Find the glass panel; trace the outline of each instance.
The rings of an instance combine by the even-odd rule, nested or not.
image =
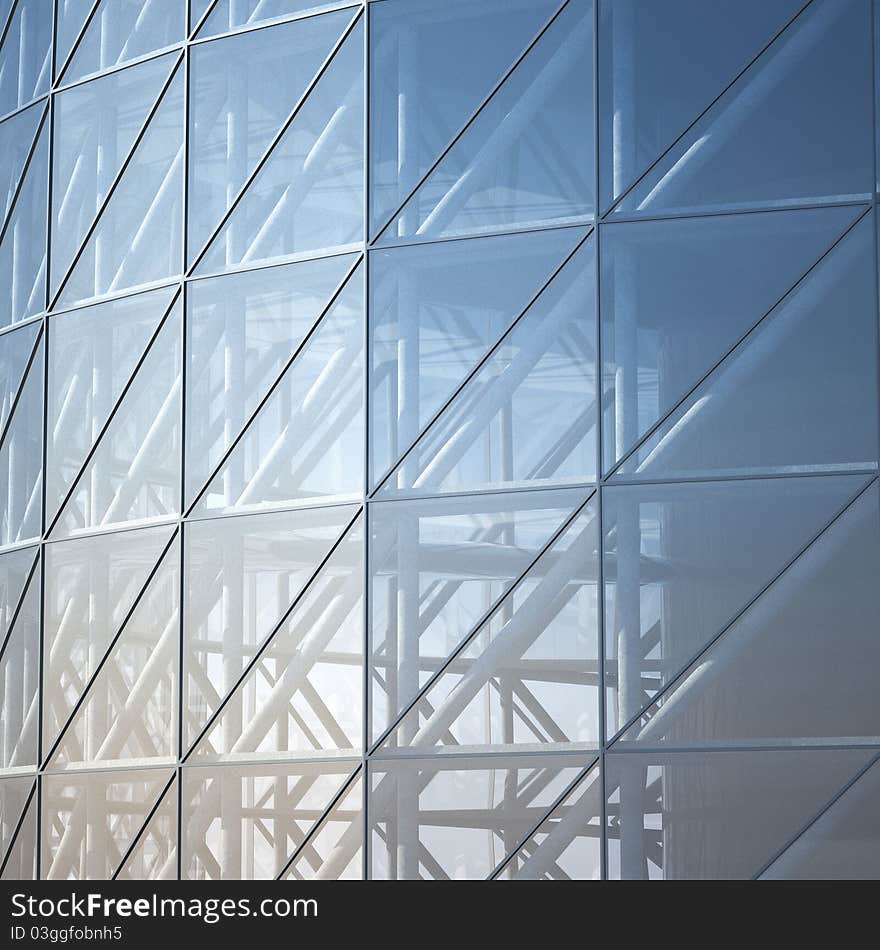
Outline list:
[[[608,876],[612,879],[743,879],[753,876],[843,788],[875,754],[871,749],[638,754],[609,754],[605,759],[608,827]]]
[[[761,742],[786,743],[796,739],[844,739],[863,736],[875,742],[880,736],[880,718],[873,672],[880,661],[880,649],[875,620],[880,610],[880,593],[875,582],[880,568],[880,492],[875,481],[760,597],[623,736],[622,742],[680,745]]]
[[[63,73],[63,82],[68,83],[95,72],[106,70],[183,40],[185,29],[186,4],[176,0],[102,0],[68,67]]]
[[[484,751],[510,750],[510,746],[543,746],[595,745],[599,739],[598,668],[598,520],[595,502],[590,502],[544,553],[428,689],[383,744],[386,748],[401,746],[428,748],[436,745],[458,749],[476,747]]]
[[[595,160],[592,106],[594,99],[592,1],[576,0],[568,3],[520,64],[403,207],[383,235],[385,241],[414,236],[425,237],[484,232],[578,220],[593,213]]]
[[[498,876],[498,880],[599,880],[601,872],[601,839],[602,785],[599,767],[593,767],[564,800],[552,812],[532,835]]]
[[[0,645],[4,642],[7,636],[33,566],[38,557],[38,550],[35,546],[11,551],[0,555]]]
[[[46,111],[45,104],[37,104],[0,123],[0,195],[1,219],[10,209],[16,189],[24,171],[25,165],[43,116]]]
[[[371,109],[370,114],[371,161],[371,234],[375,233],[406,198],[452,138],[461,129],[554,12],[557,5],[553,0],[446,0],[441,5],[432,0],[388,0],[370,10]]]
[[[176,60],[176,55],[170,54],[63,91],[55,99],[54,113],[55,131],[52,172],[54,183],[52,201],[52,265],[53,291],[57,290],[112,184],[158,96]],[[118,253],[125,245],[114,246],[113,235],[107,230],[95,252]],[[101,287],[116,275],[108,272],[101,275]],[[142,155],[147,143],[157,136],[151,134],[140,148]],[[140,227],[145,219],[139,213],[135,220]],[[162,138],[174,137],[165,130]]]
[[[798,18],[618,205],[617,213],[660,213],[770,205],[782,206],[797,201],[825,199],[839,200],[871,194],[873,173],[870,4],[865,0],[842,0],[834,3],[809,4]]]
[[[309,499],[352,500],[362,495],[364,483],[364,375],[363,336],[364,315],[362,270],[358,267],[303,345],[280,382],[201,497],[193,513],[205,515],[220,511],[250,511],[300,503]]]
[[[5,640],[0,640],[0,769],[10,769],[30,766],[37,767],[38,761],[39,703],[38,699],[40,620],[40,575],[38,567],[33,573],[21,600],[17,615]]]
[[[41,340],[35,357],[20,389],[20,395],[0,446],[0,546],[24,541],[39,537],[41,530],[42,481],[43,345]]]
[[[876,465],[877,453],[877,401],[865,395],[876,392],[877,380],[872,221],[868,214],[846,236],[738,346],[711,375],[688,395],[641,446],[617,469],[620,475],[649,478],[816,470]],[[845,315],[846,331],[841,333],[841,315]]]
[[[47,121],[43,126],[17,198],[6,217],[0,240],[0,283],[6,290],[0,297],[0,326],[7,326],[41,313],[45,309],[47,241],[47,195],[49,127]]]
[[[377,250],[370,254],[371,388],[371,449],[374,483],[383,477],[459,385],[524,310],[571,251],[584,232],[567,230],[501,236]]]
[[[10,845],[3,860],[0,880],[35,880],[37,876],[37,798],[35,793],[27,808],[14,840]],[[4,797],[0,791],[0,798]]]
[[[193,880],[246,880],[274,878],[310,832],[351,774],[354,763],[342,761],[314,764],[231,766],[187,768],[183,771],[184,846],[183,859],[183,878]],[[358,848],[363,830],[357,827]]]
[[[44,651],[43,684],[43,752],[48,754],[90,679],[147,581],[172,533],[169,527],[156,527],[133,532],[123,532],[45,545]]]
[[[637,0],[600,0],[600,118],[603,142],[610,143],[601,154],[602,196],[603,208],[625,191],[750,62],[804,5],[803,0],[716,0],[709,6],[702,0],[665,0],[659,3],[642,3]],[[668,55],[672,43],[677,55]]]
[[[64,65],[92,7],[99,0],[56,0],[56,35],[55,39],[56,53],[55,70],[57,78]]]
[[[1,433],[8,420],[17,396],[25,377],[39,329],[38,324],[32,324],[16,331],[0,335],[0,431]]]
[[[53,8],[52,0],[18,0],[0,51],[0,115],[5,115],[48,91],[50,79],[50,51],[52,32]]]
[[[375,504],[371,510],[370,566],[371,574],[372,725],[375,739],[416,696],[437,669],[512,586],[570,515],[585,501],[588,493],[576,490],[552,492],[531,492],[518,495],[493,495]]]
[[[177,695],[179,640],[179,548],[175,542],[169,549],[122,628],[118,639],[99,662],[104,663],[87,689],[84,701],[64,730],[61,741],[49,762],[52,769],[78,767],[95,764],[134,767],[175,760],[177,753]]]
[[[0,778],[0,865],[4,862],[8,853],[14,842],[19,824],[35,785],[35,777],[30,775]]]
[[[270,389],[289,358],[293,356],[323,312],[355,260],[354,256],[343,256],[192,282],[188,288],[187,333],[188,337],[186,473],[188,503],[195,498],[252,412]]]
[[[167,769],[154,770],[101,772],[44,776],[42,787],[42,846],[41,872],[44,879],[106,880],[111,878],[135,841],[147,818],[174,773]]]
[[[604,461],[607,471],[620,459],[708,373],[838,240],[863,210],[845,207],[620,224],[602,229],[602,341],[604,392]]]
[[[358,774],[307,841],[301,846],[285,873],[281,876],[281,880],[360,880],[362,876],[362,855],[361,840],[363,836],[363,782]]]
[[[317,753],[356,752],[362,748],[363,716],[363,521],[360,517],[345,535],[283,622],[256,664],[247,673],[193,752],[190,760],[209,759],[270,758],[292,753],[301,756]]]
[[[825,812],[812,823],[806,831],[783,852],[760,878],[769,880],[854,879],[876,880],[880,875],[880,810],[876,807],[880,793],[880,766],[874,764]]]
[[[176,779],[172,783],[155,812],[141,832],[138,841],[128,857],[120,867],[117,873],[117,880],[175,880],[177,876],[177,807],[178,797]]]
[[[192,115],[190,132],[188,248],[191,258],[198,254],[315,75],[352,17],[351,11],[344,11],[192,47],[191,56]],[[230,264],[240,259],[236,233],[230,233],[226,253]]]
[[[221,701],[231,693],[249,661],[283,620],[358,510],[356,506],[345,506],[189,523],[186,528],[185,544],[184,733],[186,749],[191,746],[216,711]],[[242,727],[229,718],[226,724],[229,734],[224,746],[231,749]]]
[[[608,488],[603,491],[606,664],[606,720],[611,737],[649,704],[655,694],[687,666],[712,639],[819,533],[868,482],[863,476],[838,476]]]
[[[198,34],[199,38],[221,34],[234,29],[252,26],[270,20],[303,13],[318,12],[329,7],[336,6],[344,0],[301,0],[242,0],[218,0]],[[199,15],[192,14],[194,23],[198,22]],[[204,8],[208,5],[204,2],[200,5]]]
[[[84,309],[54,316],[49,325],[49,356],[47,478],[46,502],[47,522],[51,522],[99,433],[171,302],[175,288],[166,289],[111,301]]]
[[[160,280],[180,273],[182,269],[182,225],[184,122],[184,72],[181,65],[174,77],[121,179],[62,291],[58,304],[68,306],[83,300]]]
[[[206,11],[211,7],[215,0],[190,0],[190,31],[193,31],[200,22]]]
[[[241,264],[278,260],[320,249],[348,246],[363,239],[363,23],[361,19],[342,45],[285,132],[200,261],[197,272],[208,273]],[[312,20],[303,20],[290,25],[298,29]],[[349,17],[350,9],[337,15]],[[334,14],[316,19],[329,20]]]
[[[382,487],[382,495],[408,488],[440,492],[530,485],[538,483],[580,483],[595,479],[597,430],[595,340],[595,255],[593,239],[587,239],[567,262],[477,372],[455,396],[434,425],[427,430]]]
[[[543,818],[585,765],[574,756],[507,756],[389,760],[372,760],[370,772],[371,877],[378,880],[449,879],[461,880],[486,879]]]

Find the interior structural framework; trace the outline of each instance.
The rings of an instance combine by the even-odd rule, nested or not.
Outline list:
[[[880,877],[880,543],[876,94],[880,5],[869,0],[131,0],[0,0],[0,763],[0,872],[5,879],[527,879]]]

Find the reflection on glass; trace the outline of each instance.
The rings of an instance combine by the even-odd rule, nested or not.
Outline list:
[[[177,822],[178,801],[177,784],[174,780],[150,819],[140,832],[137,842],[116,872],[116,880],[177,880]]]
[[[40,576],[38,567],[31,575],[26,588],[11,606],[13,611],[17,610],[14,621],[0,636],[0,769],[17,769],[38,764],[39,699]],[[31,561],[34,553],[28,548],[27,555]]]
[[[306,14],[341,5],[345,0],[218,0],[198,33],[199,38],[216,35],[240,28],[251,27],[270,20],[300,14]],[[200,0],[194,7],[201,7],[202,11],[194,9],[190,15],[194,26],[201,20],[201,13],[208,5],[207,0]]]
[[[0,778],[0,866],[4,863],[10,848],[14,846],[14,842],[21,817],[24,812],[35,785],[35,777],[31,775],[16,776]]]
[[[20,107],[48,90],[50,79],[50,50],[52,34],[53,6],[52,0],[17,0],[0,49],[0,116]],[[1,32],[6,22],[5,15],[0,25]]]
[[[31,324],[16,331],[0,336],[0,432],[4,428],[13,410],[17,395],[25,378],[39,330],[38,324]]]
[[[611,879],[738,879],[754,877],[876,754],[869,750],[803,750],[607,755],[606,760],[608,875]]]
[[[14,838],[10,843],[6,839],[6,827],[0,834],[5,855],[2,859],[2,870],[0,880],[37,880],[37,856],[38,852],[37,835],[37,819],[38,811],[37,798],[35,791],[14,833]],[[28,781],[32,788],[36,784],[29,777]],[[0,788],[0,800],[4,799],[4,792]]]
[[[10,209],[16,189],[25,171],[25,165],[43,116],[46,111],[45,104],[37,104],[0,123],[0,218],[4,218]]]

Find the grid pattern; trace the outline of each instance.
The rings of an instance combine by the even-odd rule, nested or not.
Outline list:
[[[879,876],[880,704],[877,697],[880,544],[875,61],[880,22],[873,0],[660,0],[368,0],[351,3],[282,0],[0,0],[0,273],[0,869],[4,878],[538,879]]]

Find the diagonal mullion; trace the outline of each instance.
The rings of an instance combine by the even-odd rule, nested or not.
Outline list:
[[[88,679],[80,694],[48,752],[43,759],[44,766],[50,762],[80,710],[88,698],[93,687],[109,658],[125,631],[128,624],[160,569],[166,556],[173,546],[179,535],[179,526],[176,526],[169,539],[163,547],[156,561],[121,622],[119,627],[107,646],[101,659]]]
[[[150,128],[151,123],[162,104],[164,97],[177,75],[185,56],[185,50],[181,50],[176,56],[168,75],[164,81],[158,95],[152,104],[125,158],[118,169],[88,228],[82,238],[79,246],[64,274],[51,300],[49,309],[53,308],[57,303],[76,267],[82,257],[125,173],[133,160],[136,153]]]
[[[38,549],[35,554],[33,562],[28,571],[21,593],[17,599],[13,614],[2,642],[0,645],[0,661],[2,661],[5,651],[10,640],[20,613],[23,608],[30,584],[32,580],[39,562],[40,558]]]
[[[4,239],[16,208],[20,194],[23,189],[26,177],[37,148],[49,111],[48,99],[44,106],[43,113],[40,119],[33,139],[23,164],[21,173],[17,180],[9,206],[0,228],[0,245]]]
[[[816,532],[797,551],[745,605],[735,612],[733,617],[724,624],[718,632],[653,695],[651,701],[626,721],[608,741],[605,748],[610,748],[653,707],[685,678],[688,673],[717,643],[776,583],[814,544],[818,542],[835,523],[877,483],[879,477],[875,475],[864,485]]]
[[[371,746],[369,754],[373,755],[400,725],[408,714],[421,702],[455,660],[474,639],[485,625],[521,584],[535,566],[584,511],[597,492],[593,488],[588,495],[562,523],[553,533],[501,597],[486,610],[446,659],[442,662],[417,693],[395,717],[391,723]]]
[[[181,762],[185,762],[209,733],[225,707],[240,688],[272,643],[276,636],[291,616],[298,605],[309,592],[312,585],[363,513],[363,506],[359,505],[356,512],[346,524],[327,552],[321,559],[304,584],[244,667],[241,673],[191,743],[189,749],[181,758]]]
[[[334,808],[348,793],[360,776],[363,766],[360,762],[348,779],[344,781],[342,787],[333,797],[322,813],[276,875],[274,880],[282,880],[284,876],[290,869],[295,861],[316,836],[322,825]],[[363,794],[366,795],[366,782],[364,788]]]
[[[539,830],[542,826],[564,802],[569,795],[574,792],[600,761],[597,755],[587,766],[582,769],[557,797],[528,832],[509,852],[488,876],[486,880],[496,880],[520,851]]]
[[[255,420],[281,384],[287,374],[318,329],[345,289],[365,257],[362,252],[346,272],[308,331],[285,362],[266,392],[246,419],[213,468],[190,504],[184,510],[185,517],[191,515],[197,504],[207,491]]]
[[[752,880],[759,880],[794,845],[842,799],[850,789],[880,761],[880,752],[869,759],[867,763],[856,772],[833,797],[791,837],[753,876]]]
[[[432,416],[407,448],[387,470],[369,494],[369,498],[374,498],[389,479],[422,441],[425,436],[437,423],[463,390],[477,375],[510,336],[518,325],[560,273],[576,255],[594,232],[595,228],[590,227],[586,234],[582,236],[513,320],[503,333],[470,370],[449,396]]]
[[[158,797],[146,816],[130,845],[126,850],[110,879],[115,881],[132,855],[144,836],[150,822],[159,809],[166,796],[171,789],[177,777],[176,769],[161,790]]]
[[[153,347],[177,304],[180,296],[180,289],[178,288],[141,353],[130,375],[95,438],[80,467],[66,492],[46,530],[46,538],[52,533],[70,501],[83,477],[88,466],[94,457],[127,395],[151,352]]]
[[[219,221],[195,257],[192,263],[186,270],[186,276],[191,277],[193,273],[243,198],[249,188],[267,162],[305,104],[311,93],[330,66],[335,57],[358,23],[362,14],[362,8],[358,8],[354,16],[347,25],[314,75],[286,118],[237,192]]]
[[[74,39],[74,40],[57,74],[52,80],[52,91],[55,92],[61,84],[64,78],[64,74],[70,65],[84,38],[103,0],[94,0],[94,1]],[[53,36],[53,44],[57,44],[57,36]],[[57,48],[55,52],[57,56]]]
[[[6,419],[0,429],[0,450],[3,446],[13,422],[14,416],[20,402],[30,374],[37,357],[43,337],[43,328],[41,324],[35,338],[21,378],[14,394]]]
[[[711,366],[668,410],[661,415],[614,464],[604,476],[606,480],[612,478],[628,460],[634,456],[647,442],[686,402],[728,359],[741,350],[754,333],[789,299],[800,286],[824,261],[870,212],[872,206],[868,205],[861,212],[814,262],[750,328],[719,358]]]
[[[627,186],[621,192],[601,215],[603,219],[613,212],[620,204],[717,104],[727,93],[764,55],[801,16],[814,0],[808,0],[801,7],[752,58],[716,96],[652,162]]]
[[[23,825],[29,809],[33,801],[37,785],[36,777],[19,816],[8,846],[0,864],[0,876],[1,878],[11,855],[19,834]],[[39,842],[37,842],[37,851],[39,851]]]
[[[568,5],[571,0],[564,0],[560,5],[490,91],[470,117],[453,137],[412,188],[377,232],[372,240],[368,242],[370,246],[374,245],[440,164],[446,156],[488,105],[498,92],[559,17]]]
[[[189,42],[193,41],[199,32],[204,26],[217,4],[219,0],[210,0],[199,20],[191,29],[188,21],[186,26]],[[186,1],[189,8],[189,0]]]

